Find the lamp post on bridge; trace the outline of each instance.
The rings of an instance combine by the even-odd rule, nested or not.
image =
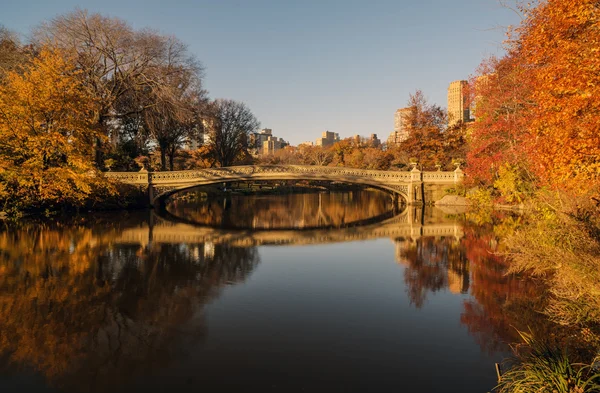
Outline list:
[[[154,156],[154,152],[149,150],[148,155],[148,165],[147,163],[148,171],[148,195],[150,207],[153,207],[154,197],[153,181],[152,162],[152,157]]]

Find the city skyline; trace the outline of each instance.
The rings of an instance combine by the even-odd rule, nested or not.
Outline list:
[[[229,98],[245,102],[260,121],[262,128],[271,128],[293,145],[313,139],[327,129],[346,137],[358,134],[388,135],[394,128],[392,112],[406,105],[409,94],[420,88],[430,101],[446,108],[447,84],[456,79],[467,79],[487,55],[503,53],[499,45],[504,38],[504,26],[514,24],[518,17],[494,0],[462,0],[449,4],[440,0],[419,4],[385,1],[378,1],[367,4],[356,1],[304,2],[300,4],[284,4],[268,0],[245,3],[233,1],[203,1],[192,9],[188,2],[174,1],[167,9],[157,2],[120,2],[109,0],[100,5],[78,4],[90,11],[121,18],[137,29],[148,27],[180,38],[205,67],[204,85],[212,98]],[[26,37],[32,28],[55,16],[73,11],[78,3],[71,0],[62,0],[47,4],[38,0],[31,0],[3,10],[2,24]]]

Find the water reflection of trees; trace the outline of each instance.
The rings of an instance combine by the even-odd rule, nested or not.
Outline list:
[[[369,189],[365,190],[342,192],[251,196],[235,195],[225,198],[210,198],[205,200],[195,197],[188,199],[176,200],[169,204],[168,209],[174,215],[202,225],[230,228],[244,228],[267,229],[290,228],[342,227],[351,223],[391,213],[393,208],[389,194],[382,191]]]
[[[111,240],[119,233],[119,229],[107,223],[101,230],[82,225],[65,226],[44,224],[3,231],[0,236],[0,358],[7,363],[1,366],[25,370],[32,369],[43,374],[51,384],[73,391],[94,391],[117,386],[133,376],[144,373],[163,365],[194,341],[201,340],[204,334],[202,307],[218,294],[221,287],[244,280],[260,262],[256,248],[237,248],[224,245],[200,244],[151,244],[145,247],[112,244]]]
[[[412,304],[419,308],[424,305],[427,293],[447,289],[454,293],[466,293],[469,288],[469,267],[464,250],[457,239],[445,237],[438,238],[430,237],[422,237],[416,240],[396,239],[396,257],[399,262],[406,266],[405,275],[405,280],[408,290],[409,298]]]
[[[461,321],[484,350],[491,351],[506,348],[506,344],[520,342],[518,331],[527,331],[531,329],[544,335],[549,334],[555,327],[541,312],[548,295],[546,289],[538,280],[528,277],[507,274],[509,262],[499,248],[503,229],[503,222],[511,222],[511,217],[498,217],[496,222],[483,225],[466,224],[465,229],[465,236],[462,242],[466,250],[471,273],[471,299],[465,300]]]
[[[404,277],[410,302],[420,309],[425,305],[428,293],[434,293],[441,290],[448,290],[453,293],[471,294],[465,298],[461,322],[485,351],[507,350],[507,344],[519,341],[517,330],[526,331],[531,328],[542,334],[549,334],[553,327],[544,316],[539,313],[546,298],[545,290],[536,280],[507,274],[508,263],[505,257],[498,253],[499,235],[502,231],[502,221],[511,217],[503,217],[494,224],[482,225],[464,224],[464,236],[461,240],[445,237],[422,237],[414,240],[408,239],[396,239],[396,260],[406,267]]]

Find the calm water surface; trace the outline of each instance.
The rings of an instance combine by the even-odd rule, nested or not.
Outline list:
[[[207,202],[179,202],[168,209],[181,220],[168,220],[147,212],[109,214],[51,223],[22,224],[4,228],[0,233],[0,392],[70,392],[197,391],[340,392],[488,392],[496,383],[494,364],[507,355],[506,343],[515,340],[515,329],[537,324],[535,311],[526,311],[540,290],[532,283],[505,275],[505,262],[493,254],[502,220],[481,225],[465,224],[460,214],[449,217],[440,210],[413,208],[390,214],[389,195],[370,191],[346,193],[243,197]]]

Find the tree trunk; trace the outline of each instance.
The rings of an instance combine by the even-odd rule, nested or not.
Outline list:
[[[170,151],[169,154],[169,159],[170,171],[173,171],[174,169],[174,157],[175,153],[172,151]]]
[[[104,148],[103,143],[101,138],[96,138],[95,149],[95,161],[96,167],[100,170],[104,170],[105,168],[104,162],[105,156]],[[100,113],[97,124],[100,129],[104,135],[107,135],[107,128],[106,124],[108,117]]]
[[[166,149],[163,147],[160,148],[161,154],[161,171],[166,171],[167,169],[167,168]]]
[[[95,159],[94,159],[96,166],[99,170],[103,170],[104,168],[104,152],[102,151],[103,145],[102,147],[102,142],[100,138],[96,138],[95,155]]]

